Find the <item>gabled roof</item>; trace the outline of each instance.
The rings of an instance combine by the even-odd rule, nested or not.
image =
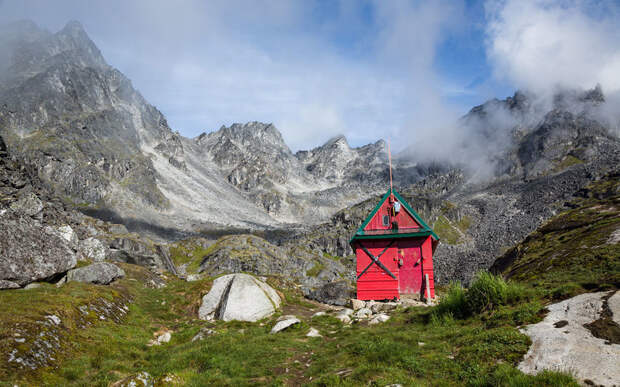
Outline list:
[[[412,237],[427,236],[431,236],[435,242],[439,241],[439,237],[434,232],[422,219],[412,207],[394,190],[388,190],[373,210],[358,229],[351,239],[349,243],[359,239],[386,239]],[[386,230],[380,233],[374,232],[369,232],[365,230],[366,227],[370,222],[390,195],[390,191],[394,194],[395,198],[399,201],[404,208],[415,220],[421,227],[413,232],[399,232],[399,230]]]

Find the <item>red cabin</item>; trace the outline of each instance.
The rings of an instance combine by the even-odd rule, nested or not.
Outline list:
[[[361,300],[375,300],[400,299],[402,295],[411,295],[422,298],[434,298],[433,253],[440,239],[432,230],[396,191],[389,190],[370,214],[349,242],[355,252],[357,260],[357,298]]]

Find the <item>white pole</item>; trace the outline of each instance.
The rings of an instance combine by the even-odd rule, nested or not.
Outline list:
[[[429,282],[429,275],[427,274],[425,274],[426,290],[427,296],[426,300],[427,304],[430,303],[431,299],[431,296]]]

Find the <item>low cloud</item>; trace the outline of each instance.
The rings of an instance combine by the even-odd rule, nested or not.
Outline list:
[[[574,88],[589,89],[600,83],[606,92],[614,93],[620,90],[620,16],[620,5],[616,2],[603,1],[599,2],[572,0],[557,1],[541,0],[512,0],[500,1],[490,0],[486,5],[488,23],[486,28],[487,38],[487,54],[494,67],[494,73],[496,77],[510,82],[517,87],[539,93],[545,93],[563,88]]]

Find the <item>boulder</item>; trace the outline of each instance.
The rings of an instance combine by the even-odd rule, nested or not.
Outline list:
[[[250,275],[237,273],[223,276],[216,279],[210,291],[203,297],[201,306],[199,310],[199,318],[205,320],[217,319],[227,321],[235,320],[244,321],[256,321],[269,316],[280,306],[281,300],[276,291],[268,285]]]
[[[352,298],[354,292],[352,286],[346,281],[342,280],[328,283],[315,289],[304,289],[304,296],[311,299],[324,303],[343,306],[347,304],[348,300]]]
[[[272,334],[277,333],[288,328],[293,325],[301,323],[299,319],[292,315],[281,316],[277,321],[277,322],[271,330],[270,333]]]
[[[321,311],[314,313],[312,316],[312,318],[323,316],[327,314],[325,311]]]
[[[0,217],[0,280],[8,281],[23,286],[29,283],[49,279],[74,267],[77,263],[77,257],[66,241],[50,228],[42,226],[31,218],[22,216],[10,211]]]
[[[125,272],[119,267],[113,264],[105,262],[101,262],[99,263],[95,263],[91,265],[71,270],[67,274],[67,281],[69,282],[73,281],[80,282],[98,284],[107,285],[115,280],[125,276]]]
[[[11,203],[10,208],[15,211],[22,214],[33,217],[38,214],[43,210],[44,206],[42,202],[34,193],[31,192],[21,196],[17,201]]]
[[[86,239],[79,242],[79,251],[82,257],[86,259],[89,259],[95,262],[101,262],[105,260],[108,253],[108,249],[106,245],[102,242],[95,238],[91,237]]]
[[[606,340],[596,337],[584,326],[600,318],[603,305],[603,299],[610,293],[604,292],[583,294],[555,304],[547,306],[549,312],[543,321],[536,324],[526,326],[522,331],[531,338],[532,344],[529,350],[518,367],[523,372],[529,374],[536,374],[546,369],[570,372],[583,383],[588,380],[588,384],[603,385],[616,385],[620,379],[620,345],[614,344],[608,344]]]
[[[20,285],[14,282],[5,280],[0,280],[0,289],[13,289],[20,288]]]

